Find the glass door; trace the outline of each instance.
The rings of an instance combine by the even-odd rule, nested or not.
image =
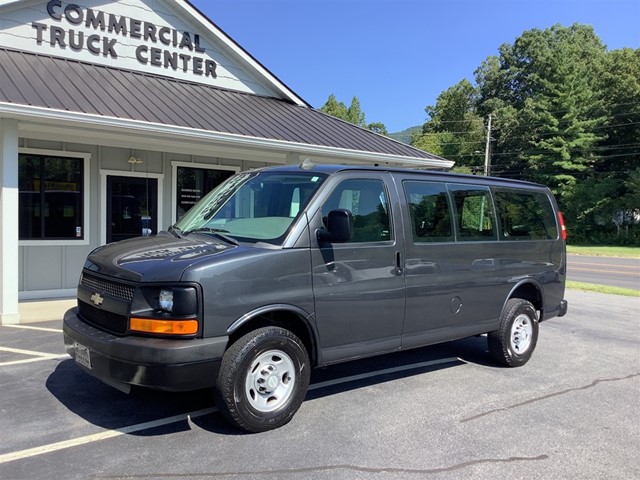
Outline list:
[[[177,183],[176,202],[176,221],[180,220],[190,208],[194,205],[206,194],[235,173],[235,171],[206,168],[200,168],[188,166],[178,166],[176,170]]]
[[[158,180],[154,178],[131,177],[107,175],[107,212],[106,239],[108,243],[141,236],[146,236],[157,233],[158,229],[157,213],[158,191]]]

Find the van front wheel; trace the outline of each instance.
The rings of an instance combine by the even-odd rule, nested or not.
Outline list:
[[[267,327],[258,329],[243,336],[228,349],[223,358],[216,386],[216,402],[222,414],[233,424],[246,431],[259,432],[275,429],[288,423],[299,408],[306,394],[310,378],[309,361],[307,352],[302,342],[290,331],[277,327]]]
[[[535,307],[528,301],[523,299],[515,298],[507,302],[501,316],[499,329],[488,334],[488,341],[489,351],[496,361],[507,367],[517,367],[526,364],[532,355],[537,343],[539,327]]]

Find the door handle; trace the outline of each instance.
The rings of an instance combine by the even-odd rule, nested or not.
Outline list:
[[[399,276],[403,274],[402,259],[401,252],[396,250],[395,255],[395,275]]]

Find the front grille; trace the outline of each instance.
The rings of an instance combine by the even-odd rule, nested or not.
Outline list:
[[[134,287],[129,285],[103,279],[99,277],[83,272],[81,280],[81,285],[95,292],[103,293],[113,297],[128,301],[132,301],[134,296]]]
[[[122,335],[126,333],[128,328],[128,317],[126,316],[103,310],[81,301],[78,301],[78,310],[80,315],[85,322],[112,333]]]

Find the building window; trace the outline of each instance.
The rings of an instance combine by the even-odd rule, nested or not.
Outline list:
[[[176,173],[177,181],[176,204],[176,220],[180,220],[188,210],[210,191],[235,173],[235,171],[204,168],[198,168],[178,166]]]
[[[53,240],[84,239],[84,158],[21,153],[19,157],[19,240]]]

